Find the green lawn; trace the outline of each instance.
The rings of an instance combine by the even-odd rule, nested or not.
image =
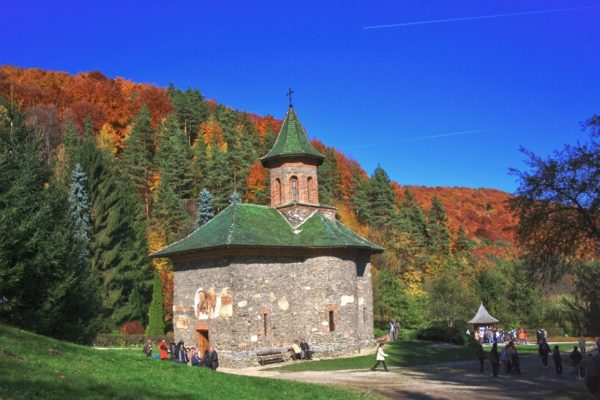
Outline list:
[[[230,375],[201,368],[190,367],[156,360],[149,360],[139,351],[100,350],[58,341],[0,324],[0,398],[5,399],[169,399],[294,399],[302,398],[321,399],[374,399],[370,395],[321,386],[278,380]]]
[[[414,341],[401,341],[385,344],[384,351],[389,355],[386,359],[386,364],[390,366],[407,367],[451,361],[472,360],[476,359],[474,348],[465,347],[449,348],[437,348],[431,347],[433,342],[412,340]],[[371,368],[375,362],[375,356],[373,355],[353,357],[349,358],[314,361],[300,361],[275,368],[274,369],[286,371],[307,371],[361,369]],[[519,352],[522,356],[529,355],[537,355],[537,345],[529,345],[527,346],[517,346]],[[572,349],[572,344],[561,344],[560,349],[564,351]],[[492,347],[484,347],[486,352],[490,351]],[[500,351],[503,346],[499,346]]]

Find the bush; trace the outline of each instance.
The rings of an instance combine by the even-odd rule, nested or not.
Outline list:
[[[135,347],[133,348],[143,347],[146,343],[148,339],[152,340],[155,348],[157,348],[157,344],[164,339],[168,342],[173,341],[173,332],[166,335],[151,336],[143,335],[127,335],[105,334],[98,334],[93,344],[96,347],[107,347],[111,348],[116,347],[120,348]]]
[[[423,340],[434,341],[438,341],[452,343],[459,345],[463,345],[467,344],[466,336],[460,331],[455,327],[447,327],[435,326],[427,328],[418,330],[416,334],[417,339]]]
[[[145,331],[145,329],[143,325],[140,321],[130,321],[123,323],[119,329],[120,334],[123,335],[144,335]]]
[[[400,329],[399,332],[399,340],[417,340],[418,338],[417,336],[418,330],[410,329]]]

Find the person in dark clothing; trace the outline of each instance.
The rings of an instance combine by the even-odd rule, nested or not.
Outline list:
[[[476,354],[478,361],[479,359],[480,367],[480,373],[483,373],[484,367],[485,357],[485,353],[481,344],[477,342],[476,347]]]
[[[580,364],[582,360],[582,355],[577,346],[576,347],[575,345],[573,350],[570,354],[570,358],[572,362],[572,365],[574,369],[574,372],[576,379],[581,379],[580,368]]]
[[[207,366],[213,370],[217,370],[219,366],[218,354],[214,348],[210,347],[208,348],[209,352],[210,364]]]
[[[177,343],[176,350],[176,362],[183,364],[187,364],[189,360],[187,354],[184,343],[185,342],[181,341]]]
[[[511,367],[511,375],[521,375],[520,364],[520,360],[518,352],[514,342],[510,342],[509,353],[509,360]]]
[[[499,367],[499,363],[500,363],[498,351],[497,346],[497,342],[494,342],[492,348],[490,355],[490,362],[492,369],[493,375],[494,377],[498,377]]]
[[[172,340],[169,345],[169,351],[171,355],[170,360],[173,361],[177,361],[177,356],[176,352],[177,350],[177,346]]]
[[[208,349],[204,352],[201,363],[201,365],[207,368],[210,368],[211,366],[211,355]]]
[[[144,354],[149,358],[152,358],[152,350],[153,352],[152,342],[149,338],[143,350]]]
[[[551,352],[551,350],[546,340],[542,339],[539,344],[538,351],[539,355],[541,356],[543,365],[546,367],[548,366],[548,359]]]
[[[560,352],[559,347],[560,346],[556,345],[552,353],[552,357],[555,365],[555,370],[557,375],[561,375],[562,373],[562,360]]]
[[[201,366],[201,360],[199,355],[197,351],[194,351],[191,358],[191,365],[194,366]]]
[[[313,359],[312,358],[312,354],[310,350],[310,348],[307,342],[303,339],[302,339],[300,343],[301,353],[301,358],[307,360]]]
[[[500,359],[504,366],[505,375],[507,375],[511,372],[509,360],[509,354],[508,350],[509,350],[509,344],[505,345],[500,355]]]

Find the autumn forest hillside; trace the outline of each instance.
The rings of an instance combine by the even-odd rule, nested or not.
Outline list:
[[[239,111],[203,97],[198,89],[163,88],[120,78],[109,78],[99,72],[67,73],[4,66],[0,68],[0,204],[6,224],[0,227],[0,260],[6,260],[6,276],[19,275],[0,287],[0,298],[10,299],[11,306],[0,306],[0,318],[23,317],[20,326],[57,337],[83,341],[99,332],[142,331],[149,325],[161,333],[171,320],[173,283],[171,267],[167,259],[149,261],[148,254],[184,237],[221,210],[236,201],[269,204],[270,182],[259,160],[274,144],[285,108],[277,118]],[[336,149],[313,138],[313,146],[326,157],[318,172],[320,203],[337,206],[339,219],[348,227],[387,249],[374,257],[374,306],[377,320],[401,319],[406,327],[426,327],[436,320],[453,327],[484,299],[490,311],[510,322],[528,321],[535,297],[533,284],[523,286],[524,276],[517,259],[519,252],[512,229],[516,221],[508,207],[509,194],[494,189],[406,186],[391,181],[383,167],[368,171]],[[46,281],[45,292],[30,296],[23,286],[35,270]],[[89,305],[88,310],[70,310],[73,302]],[[498,302],[517,289],[523,296]],[[85,332],[74,339],[68,332]],[[318,137],[320,132],[309,132],[310,136]],[[59,324],[65,331],[53,331]],[[45,310],[55,310],[53,318]],[[28,289],[39,292],[35,284]]]
[[[154,126],[175,109],[166,89],[143,83],[137,83],[121,78],[111,79],[96,71],[71,75],[66,73],[4,66],[0,68],[0,96],[10,99],[22,109],[29,110],[36,123],[48,125],[50,145],[58,145],[59,127],[66,119],[72,122],[80,129],[84,128],[86,118],[90,117],[95,131],[103,135],[109,135],[117,150],[121,149],[131,127],[132,120],[143,104],[149,105]],[[511,195],[496,189],[475,189],[456,187],[438,187],[408,186],[421,206],[428,207],[434,196],[438,197],[446,210],[450,226],[456,229],[461,225],[469,237],[496,242],[514,243],[513,227],[516,222],[506,203]],[[349,159],[338,150],[315,141],[318,149],[335,155],[337,167],[342,180],[340,200],[347,200],[353,191],[351,175],[357,171],[364,176],[368,175],[356,161]],[[271,116],[260,116],[250,113],[243,113],[262,140],[270,133],[276,135],[282,120]],[[264,185],[265,171],[256,164],[251,168],[248,180],[248,192],[252,201],[253,185]],[[203,130],[210,142],[212,135],[217,135],[219,142],[223,140],[219,127],[209,125],[194,126],[193,121],[188,130]],[[400,200],[403,196],[404,187],[394,181],[393,186]],[[217,108],[217,101],[209,100],[207,104],[212,109]],[[197,132],[188,132],[190,142],[196,139]],[[311,136],[318,136],[318,132],[309,132]]]

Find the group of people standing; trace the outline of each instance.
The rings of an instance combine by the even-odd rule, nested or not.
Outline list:
[[[600,399],[600,339],[597,340],[595,351],[586,351],[585,341],[579,338],[583,345],[577,346],[573,346],[573,350],[569,353],[569,357],[576,380],[585,380],[585,384],[589,391]],[[514,341],[510,341],[499,354],[498,349],[498,343],[494,342],[489,356],[494,378],[498,376],[500,364],[504,364],[504,373],[507,375],[521,375],[519,354]],[[540,335],[539,338],[538,352],[541,358],[544,367],[548,367],[548,361],[551,356],[554,363],[556,375],[562,375],[563,369],[563,361],[559,346],[555,344],[552,350],[546,339],[545,335]],[[480,372],[483,372],[486,355],[480,342],[476,342],[476,354],[480,364]]]
[[[527,345],[529,340],[528,332],[522,328],[514,328],[508,331],[508,336],[502,328],[479,327],[479,329],[476,329],[473,334],[473,338],[476,342],[492,344],[495,343],[503,343],[508,340],[522,345]],[[471,333],[468,328],[465,333],[469,337]]]
[[[158,354],[154,356],[154,358],[164,361],[169,361],[181,364],[189,364],[192,366],[201,366],[215,370],[218,368],[219,364],[218,354],[215,349],[209,346],[202,355],[197,351],[195,347],[185,347],[184,341],[180,341],[177,343],[171,342],[168,346],[164,338],[159,344],[159,349]],[[143,349],[148,358],[153,358],[153,348],[151,339],[150,341],[149,339]]]
[[[295,340],[292,345],[292,360],[312,360],[313,353],[310,349],[308,342],[304,339],[299,340],[301,341]]]
[[[500,364],[504,364],[504,371],[505,375],[519,375],[521,374],[519,354],[514,342],[510,341],[499,353],[498,348],[498,343],[494,341],[490,354],[490,363],[494,377],[498,377],[500,368]],[[486,355],[484,351],[481,343],[476,343],[476,354],[480,364],[480,372],[483,374]]]

